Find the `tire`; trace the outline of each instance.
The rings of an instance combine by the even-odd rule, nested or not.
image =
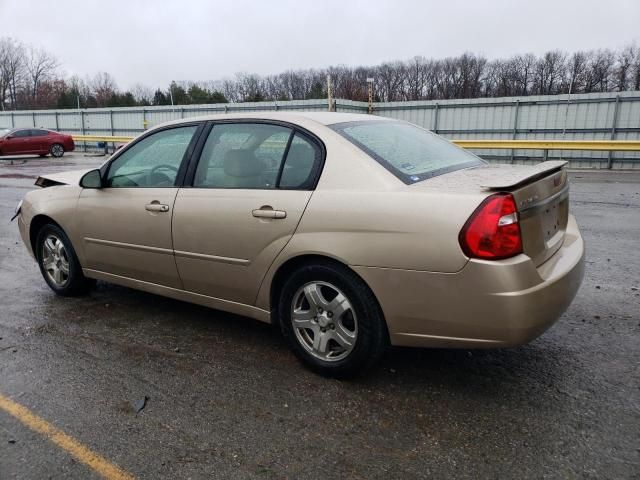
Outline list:
[[[383,354],[388,344],[388,334],[384,317],[375,296],[365,283],[352,271],[346,267],[330,262],[306,265],[293,272],[283,285],[278,304],[279,322],[283,335],[298,358],[312,370],[326,376],[341,378],[353,377],[371,367]]]
[[[63,145],[57,143],[52,145],[51,146],[49,151],[52,156],[56,158],[59,158],[63,156],[65,152]]]
[[[95,281],[84,276],[76,254],[69,239],[62,229],[54,224],[46,224],[39,230],[36,240],[36,258],[44,280],[55,293],[62,296],[75,296],[85,294],[95,285]]]

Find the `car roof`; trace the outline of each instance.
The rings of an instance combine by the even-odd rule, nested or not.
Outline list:
[[[47,128],[41,127],[13,127],[15,128],[7,129],[11,131],[32,130],[40,130],[55,133],[60,133],[53,130]],[[8,128],[0,128],[0,130],[3,130]]]
[[[346,122],[379,121],[384,121],[389,119],[374,115],[331,112],[280,112],[270,111],[268,112],[250,112],[208,115],[193,117],[189,117],[164,123],[157,126],[162,126],[185,123],[193,121],[210,121],[231,119],[256,119],[282,121],[294,123],[306,123],[310,121],[325,126]]]

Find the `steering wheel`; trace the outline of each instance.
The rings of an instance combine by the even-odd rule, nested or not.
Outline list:
[[[166,174],[159,171],[164,169],[173,171],[177,176],[178,168],[172,165],[168,164],[161,164],[153,167],[148,173],[146,179],[146,183],[148,186],[152,186],[161,184],[165,182],[169,184],[172,184],[175,178],[174,174],[173,178]]]

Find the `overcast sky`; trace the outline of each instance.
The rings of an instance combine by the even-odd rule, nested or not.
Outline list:
[[[623,46],[633,40],[640,44],[640,0],[438,0],[314,0],[230,0],[226,1],[202,0],[56,0],[0,0],[0,36],[9,36],[47,49],[57,57],[65,74],[92,75],[99,71],[109,71],[123,89],[139,82],[154,87],[167,85],[172,80],[213,80],[233,76],[235,72],[278,73],[285,70],[342,64],[368,65],[415,56],[442,57],[470,51],[493,58],[528,52],[539,53],[549,49],[573,50]]]

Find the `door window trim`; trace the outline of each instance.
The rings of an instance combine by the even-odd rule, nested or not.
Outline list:
[[[186,174],[181,188],[218,189],[217,187],[193,186],[196,170],[201,158],[204,147],[211,131],[217,124],[263,124],[284,127],[290,129],[291,133],[287,142],[286,148],[280,165],[275,188],[271,189],[254,189],[257,190],[267,190],[271,191],[286,190],[296,190],[311,191],[315,190],[325,163],[326,157],[326,148],[324,143],[317,135],[302,127],[293,123],[277,120],[253,118],[234,118],[207,121],[207,125],[202,131],[186,168]],[[313,178],[309,185],[303,188],[280,188],[279,185],[283,169],[286,162],[290,146],[297,133],[310,143],[320,154],[318,165],[314,167]]]
[[[106,180],[112,164],[116,160],[127,151],[145,139],[155,134],[173,129],[193,126],[197,127],[181,160],[173,186],[159,188],[180,188],[183,184],[189,162],[194,152],[195,147],[199,141],[207,122],[203,121],[194,121],[168,125],[163,127],[157,128],[144,133],[129,143],[119,150],[100,168],[101,177]],[[104,187],[107,188],[150,188],[148,187]]]

